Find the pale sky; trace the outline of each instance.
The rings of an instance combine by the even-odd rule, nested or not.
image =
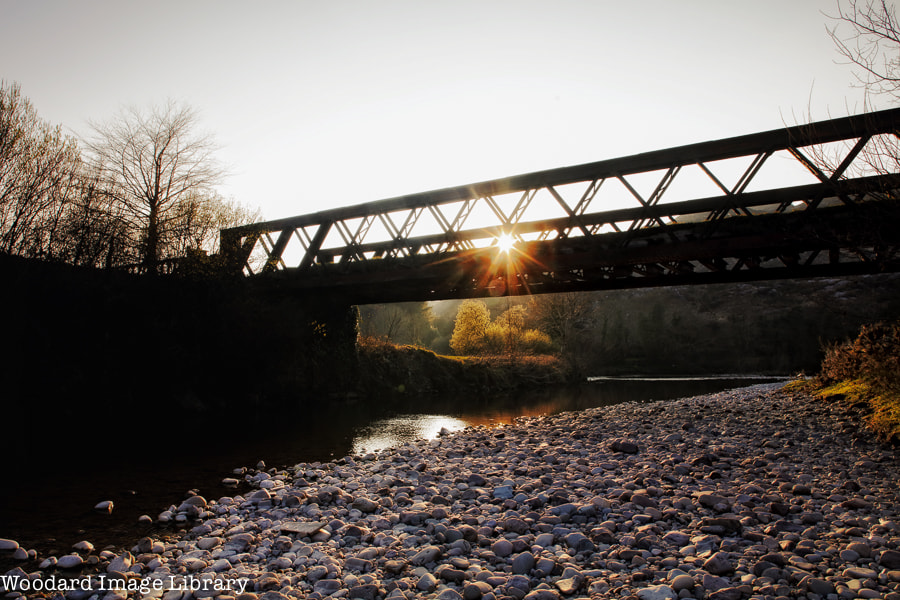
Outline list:
[[[534,171],[577,164],[792,125],[862,111],[862,95],[827,35],[824,12],[835,13],[835,0],[546,0],[497,0],[239,1],[0,0],[0,79],[19,84],[42,118],[82,137],[90,133],[88,122],[106,122],[125,106],[148,107],[172,99],[199,109],[201,129],[211,132],[222,147],[219,157],[233,172],[220,190],[225,196],[261,210],[270,219]]]

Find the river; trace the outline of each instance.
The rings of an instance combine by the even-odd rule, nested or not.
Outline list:
[[[374,402],[364,400],[331,402],[289,418],[273,415],[254,419],[238,414],[227,425],[196,423],[185,429],[158,423],[134,424],[125,439],[107,432],[72,432],[70,438],[37,440],[27,459],[4,465],[6,484],[0,498],[0,538],[16,539],[24,548],[37,550],[40,556],[67,554],[75,542],[88,539],[97,548],[129,546],[145,535],[162,536],[171,531],[159,525],[137,523],[142,513],[155,517],[172,504],[178,504],[191,489],[209,499],[238,493],[220,482],[238,467],[254,467],[261,460],[269,467],[285,467],[301,462],[326,461],[357,453],[374,451],[418,438],[435,437],[442,428],[451,431],[469,426],[511,424],[517,417],[551,414],[631,401],[661,400],[702,394],[769,381],[778,378],[732,377],[698,378],[594,378],[579,386],[461,398],[422,398],[399,395]],[[96,503],[112,499],[115,508],[110,515],[92,510]],[[0,559],[0,573],[13,564],[5,558]]]

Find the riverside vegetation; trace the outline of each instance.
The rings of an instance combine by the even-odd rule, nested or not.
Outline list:
[[[806,389],[821,398],[850,405],[861,412],[870,428],[879,438],[892,443],[900,443],[900,320],[889,323],[877,323],[864,326],[856,338],[847,342],[831,345],[827,350],[820,373],[813,380],[798,383],[796,387]]]

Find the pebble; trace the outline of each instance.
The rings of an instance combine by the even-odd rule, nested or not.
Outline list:
[[[58,558],[56,566],[61,569],[71,569],[80,568],[84,563],[84,561],[80,555],[74,554],[70,554]]]
[[[641,600],[673,600],[678,597],[675,591],[670,587],[666,585],[657,585],[637,590],[637,597]]]
[[[551,416],[519,418],[512,426],[477,426],[385,450],[323,462],[300,463],[291,469],[235,469],[233,496],[210,500],[194,495],[158,513],[173,535],[164,541],[144,537],[129,552],[91,554],[92,548],[40,564],[41,571],[81,567],[85,560],[97,561],[101,570],[161,577],[174,573],[195,576],[249,579],[248,591],[233,600],[304,598],[467,600],[547,600],[592,598],[754,600],[794,597],[816,600],[867,598],[900,599],[900,467],[894,450],[874,441],[851,410],[782,389],[776,383],[672,401],[622,404]],[[0,540],[0,550],[19,548],[12,540]]]

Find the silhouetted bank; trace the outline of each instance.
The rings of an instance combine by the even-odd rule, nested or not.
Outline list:
[[[562,382],[569,374],[554,360],[445,360],[431,353],[376,344],[357,348],[356,309],[331,299],[309,300],[240,279],[220,280],[132,276],[121,272],[99,271],[0,256],[0,274],[6,291],[0,303],[6,322],[4,339],[10,356],[3,365],[4,422],[18,424],[3,432],[16,444],[31,445],[35,434],[71,436],[76,430],[85,435],[102,430],[105,440],[131,436],[140,428],[176,432],[180,425],[190,428],[201,415],[205,424],[221,422],[251,424],[268,416],[270,409],[299,410],[325,398],[335,402],[344,397],[387,392],[434,392],[471,389],[494,390],[524,384]]]
[[[544,385],[562,385],[585,379],[568,364],[555,356],[539,356],[519,355],[475,357],[455,357],[438,355],[432,351],[414,346],[392,344],[384,341],[365,338],[360,341],[358,355],[359,372],[367,390],[382,393],[447,393],[486,392],[508,390]]]

